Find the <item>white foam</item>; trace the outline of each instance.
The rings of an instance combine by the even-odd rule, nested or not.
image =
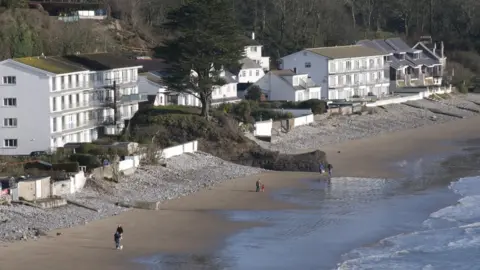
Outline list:
[[[424,222],[425,230],[393,236],[380,241],[374,246],[356,249],[344,255],[345,260],[337,269],[404,269],[412,270],[416,269],[423,270],[446,269],[476,269],[480,261],[477,255],[480,244],[480,177],[467,177],[451,184],[450,189],[463,197],[459,200],[457,204],[446,207],[431,214],[429,219]],[[443,228],[434,225],[443,220],[449,223],[443,223]]]

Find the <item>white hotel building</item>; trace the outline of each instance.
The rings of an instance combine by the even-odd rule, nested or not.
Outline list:
[[[308,74],[312,80],[321,87],[321,98],[330,100],[339,99],[351,99],[356,97],[375,96],[379,97],[388,95],[389,91],[389,75],[385,66],[388,65],[385,60],[387,54],[378,50],[360,45],[353,45],[349,46],[344,46],[313,48],[305,49],[281,58],[280,69],[289,69],[298,74]]]
[[[72,142],[91,142],[97,139],[100,134],[117,134],[124,126],[124,120],[130,119],[138,109],[138,102],[144,99],[138,92],[138,71],[142,66],[135,66],[134,62],[128,59],[109,54],[89,54],[60,57],[32,57],[16,59],[10,59],[0,62],[0,155],[26,155],[34,151],[48,151]],[[115,81],[116,91],[112,90]]]

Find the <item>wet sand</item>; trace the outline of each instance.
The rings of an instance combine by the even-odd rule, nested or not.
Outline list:
[[[308,185],[302,180],[319,178],[318,174],[275,172],[252,177],[229,181],[209,190],[205,190],[189,196],[170,201],[162,205],[162,210],[156,212],[135,210],[114,217],[73,228],[54,231],[36,241],[21,242],[10,244],[0,248],[0,259],[3,268],[8,269],[69,269],[144,269],[128,261],[134,258],[160,253],[207,253],[221,246],[225,237],[241,230],[260,225],[256,222],[231,222],[219,214],[211,212],[217,210],[279,210],[305,208],[302,206],[271,198],[270,193],[284,188],[309,189]],[[476,139],[480,128],[480,117],[443,124],[404,131],[329,146],[323,149],[334,166],[334,176],[383,177],[391,177],[400,175],[400,171],[391,164],[395,162],[424,155],[437,155],[458,150],[458,144],[465,140]],[[121,224],[125,227],[124,251],[113,250],[113,233],[117,224]],[[266,191],[263,195],[253,192],[254,184],[258,177],[266,184]]]

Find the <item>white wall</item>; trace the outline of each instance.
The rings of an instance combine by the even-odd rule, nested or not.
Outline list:
[[[187,143],[167,148],[163,149],[161,155],[162,158],[171,158],[171,157],[180,155],[184,153],[193,153],[197,151],[198,149],[198,141],[195,140]]]
[[[313,114],[309,114],[309,115],[302,116],[294,118],[294,125],[292,126],[296,127],[310,124],[314,122],[314,116]]]
[[[238,82],[241,83],[254,83],[256,82],[265,75],[265,71],[264,73],[263,69],[241,69],[238,75]]]
[[[66,180],[62,181],[56,181],[52,183],[52,195],[57,196],[62,196],[70,194],[72,194],[72,181],[70,180]]]
[[[303,116],[307,115],[312,114],[312,110],[310,109],[274,109],[272,110],[277,112],[284,113],[290,113],[295,117]]]
[[[305,50],[303,50],[284,57],[281,60],[281,69],[287,69],[296,70],[296,74],[308,74],[313,81],[321,87],[322,94],[321,98],[326,99],[328,98],[328,59],[324,57]],[[306,62],[310,62],[310,67],[306,67]]]
[[[230,83],[224,85],[220,87],[215,87],[212,92],[212,100],[215,101],[237,97],[237,83]]]
[[[80,172],[79,172],[73,177],[72,178],[74,179],[71,179],[73,183],[73,192],[77,192],[81,191],[84,187],[87,179],[84,172],[82,171]]]
[[[269,120],[256,122],[254,125],[255,129],[253,133],[255,135],[253,136],[270,137],[272,134],[273,120],[271,119]]]
[[[50,143],[49,92],[50,87],[49,82],[49,77],[43,72],[39,71],[35,71],[30,67],[15,63],[9,59],[0,63],[0,155],[27,155],[34,151],[50,150]],[[4,118],[17,118],[17,127],[4,127]],[[16,85],[7,85],[3,84],[3,76],[16,76]],[[16,98],[17,107],[4,107],[4,98]],[[16,139],[18,144],[13,148],[4,148],[4,139]]]

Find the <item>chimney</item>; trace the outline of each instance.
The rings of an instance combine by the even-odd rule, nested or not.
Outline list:
[[[437,45],[435,41],[433,48],[433,50],[432,50],[435,55],[436,55],[436,53]]]
[[[293,71],[296,75],[297,71],[296,67],[294,67]]]
[[[441,55],[440,54],[441,58],[444,58],[444,44],[442,40],[441,42],[441,49],[440,47],[441,53],[440,51]]]
[[[255,40],[255,32],[252,32],[251,36],[252,40]]]

